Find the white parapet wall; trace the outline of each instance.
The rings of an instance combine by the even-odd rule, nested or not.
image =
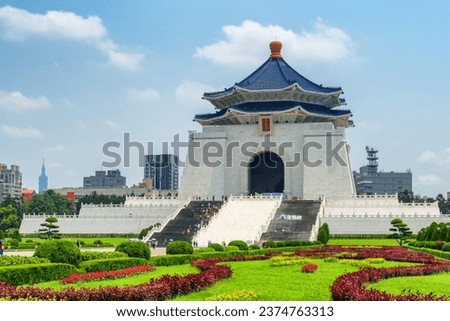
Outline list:
[[[433,222],[450,222],[450,218],[442,215],[439,210],[438,203],[400,203],[396,195],[369,195],[349,197],[337,197],[339,196],[327,197],[324,201],[324,211],[320,221],[329,225],[331,234],[387,234],[392,233],[388,230],[392,227],[390,222],[395,218],[400,218],[409,226],[414,233],[417,233],[420,229],[429,225]]]
[[[143,229],[157,223],[161,223],[176,212],[185,201],[173,198],[162,198],[132,197],[127,199],[125,203],[117,205],[113,204],[83,204],[78,216],[61,215],[57,215],[60,232],[66,234],[119,234],[138,233]],[[35,233],[39,230],[40,226],[48,215],[25,215],[20,226],[20,233],[30,234]]]
[[[228,243],[233,240],[241,240],[251,244],[257,242],[260,238],[261,234],[265,232],[276,211],[279,207],[282,200],[280,196],[231,196],[227,203],[222,206],[220,210],[206,227],[202,228],[193,240],[197,241],[199,246],[204,247],[208,246],[208,243]]]

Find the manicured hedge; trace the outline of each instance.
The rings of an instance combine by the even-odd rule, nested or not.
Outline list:
[[[65,263],[77,266],[81,260],[81,253],[79,249],[75,243],[70,241],[62,240],[48,240],[38,246],[33,256],[41,258],[45,258],[49,259],[53,263]]]
[[[46,263],[50,263],[49,259],[44,258],[30,257],[14,255],[10,255],[12,256],[1,256],[0,259],[0,266],[15,266],[27,264],[35,264]]]
[[[109,259],[101,259],[86,261],[80,263],[80,268],[86,272],[91,272],[106,271],[117,270],[140,265],[151,265],[149,261],[144,259],[138,258],[113,258]]]
[[[127,254],[129,257],[140,258],[147,260],[149,259],[151,254],[149,246],[146,243],[142,242],[136,242],[132,241],[134,242],[124,242],[118,245],[115,250],[117,252],[121,252]]]
[[[193,260],[195,256],[187,254],[185,255],[170,255],[158,256],[152,257],[149,261],[151,265],[156,266],[168,266],[179,265],[188,264]]]
[[[166,251],[167,254],[193,254],[193,249],[192,244],[186,241],[173,241],[167,246]]]
[[[223,252],[224,250],[224,246],[220,245],[222,244],[217,243],[213,243],[209,245],[209,247],[214,249],[215,251],[219,252]]]
[[[76,267],[70,264],[58,263],[43,263],[39,264],[31,264],[15,266],[10,266],[0,267],[0,280],[6,283],[16,285],[33,284],[61,279],[77,271]]]
[[[247,243],[241,240],[234,240],[230,242],[229,241],[228,246],[236,246],[240,249],[238,250],[248,250],[248,246]]]
[[[98,252],[88,251],[85,251],[81,252],[81,260],[84,261],[94,260],[101,259],[107,259],[123,257],[127,258],[129,256],[125,253],[121,252]]]

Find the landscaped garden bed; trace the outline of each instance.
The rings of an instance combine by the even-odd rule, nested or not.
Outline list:
[[[450,262],[438,259],[431,255],[396,246],[380,247],[361,247],[328,246],[298,250],[291,254],[269,252],[262,255],[225,257],[193,260],[192,264],[201,272],[182,275],[166,275],[149,279],[140,284],[117,286],[106,286],[111,280],[101,281],[102,285],[92,288],[57,287],[43,288],[41,284],[21,287],[0,283],[0,297],[7,300],[164,300],[241,300],[296,300],[300,301],[327,300],[445,300],[450,293],[445,293],[438,295],[424,291],[417,293],[417,289],[399,293],[388,293],[376,288],[372,284],[381,280],[398,278],[404,276],[426,276],[437,273],[450,271]],[[176,273],[178,267],[174,266],[171,273]],[[447,279],[450,280],[450,273],[446,273]],[[185,268],[180,265],[180,271]],[[125,281],[129,278],[123,277]]]

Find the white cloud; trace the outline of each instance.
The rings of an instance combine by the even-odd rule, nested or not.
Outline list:
[[[0,131],[9,136],[13,138],[41,138],[45,136],[38,130],[32,127],[22,128],[12,126],[4,125],[0,125]]]
[[[425,175],[420,175],[418,176],[418,180],[419,184],[427,186],[433,186],[440,183],[441,181],[441,179],[435,175],[433,174],[429,174]]]
[[[211,60],[216,63],[221,64],[240,66],[247,64],[254,64],[255,61],[259,61],[269,56],[268,44],[276,38],[283,43],[282,55],[289,58],[289,61],[310,61],[314,62],[335,61],[344,59],[353,55],[354,49],[354,43],[350,36],[343,30],[338,28],[327,25],[321,18],[316,18],[315,25],[313,31],[307,31],[303,30],[299,33],[284,28],[278,25],[273,25],[263,26],[257,22],[249,20],[244,21],[241,26],[229,25],[222,27],[226,39],[197,49],[194,56]]]
[[[419,162],[424,163],[434,160],[435,160],[437,155],[432,151],[427,150],[427,151],[422,152],[419,157]]]
[[[49,11],[45,14],[34,14],[22,9],[15,8],[10,6],[0,7],[0,21],[4,27],[4,32],[7,37],[13,39],[22,40],[33,35],[39,35],[64,39],[85,40],[101,38],[106,35],[106,30],[102,24],[101,19],[96,16],[91,16],[84,18],[71,12],[57,11]]]
[[[41,96],[34,98],[30,98],[25,96],[19,91],[8,92],[4,91],[0,91],[0,109],[5,109],[19,112],[29,110],[47,109],[51,107],[49,100],[45,96]]]
[[[434,152],[429,150],[425,151],[419,155],[418,160],[421,163],[427,163],[432,165],[446,168],[450,168],[450,148],[446,148],[441,152],[436,153]]]
[[[101,41],[97,43],[97,47],[107,56],[111,65],[124,69],[133,70],[137,70],[140,64],[144,57],[144,55],[140,53],[129,53],[122,51],[120,51],[119,46],[109,39],[105,41]]]
[[[177,99],[180,100],[194,102],[199,103],[203,102],[201,98],[205,92],[213,92],[219,90],[211,86],[203,84],[193,81],[185,81],[177,87],[175,94]]]
[[[110,120],[106,120],[108,121],[105,121],[105,124],[109,127],[113,129],[116,129],[120,126],[115,122]]]
[[[46,148],[45,151],[45,152],[50,153],[54,153],[61,152],[65,151],[65,146],[60,144],[58,145]]]
[[[116,67],[124,69],[133,70],[137,69],[144,56],[142,53],[131,53],[120,49],[112,40],[107,38],[107,31],[99,17],[95,16],[89,16],[85,18],[72,12],[60,11],[49,11],[44,14],[31,13],[25,10],[16,8],[10,6],[0,7],[0,30],[6,38],[13,40],[24,40],[29,37],[38,36],[54,39],[59,39],[77,41],[82,41],[93,45],[103,53],[108,59],[110,64]]]
[[[126,95],[127,99],[134,101],[140,101],[147,102],[156,100],[160,98],[160,94],[155,90],[151,89],[140,90],[133,88],[131,88],[126,90]]]

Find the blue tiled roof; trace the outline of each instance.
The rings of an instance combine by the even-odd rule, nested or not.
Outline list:
[[[296,108],[300,108],[309,114],[327,117],[332,117],[351,116],[351,110],[342,110],[330,109],[324,106],[297,102],[293,101],[275,101],[273,102],[250,102],[232,106],[221,110],[215,113],[205,114],[200,114],[195,116],[195,120],[208,120],[224,116],[229,111],[233,110],[246,113],[281,112]]]
[[[249,76],[240,82],[231,87],[219,92],[204,93],[204,98],[216,98],[228,94],[236,87],[243,88],[249,90],[275,90],[285,88],[296,83],[302,88],[307,91],[325,94],[333,93],[341,91],[341,87],[324,87],[309,80],[300,74],[287,64],[283,58],[269,58],[268,60]]]

